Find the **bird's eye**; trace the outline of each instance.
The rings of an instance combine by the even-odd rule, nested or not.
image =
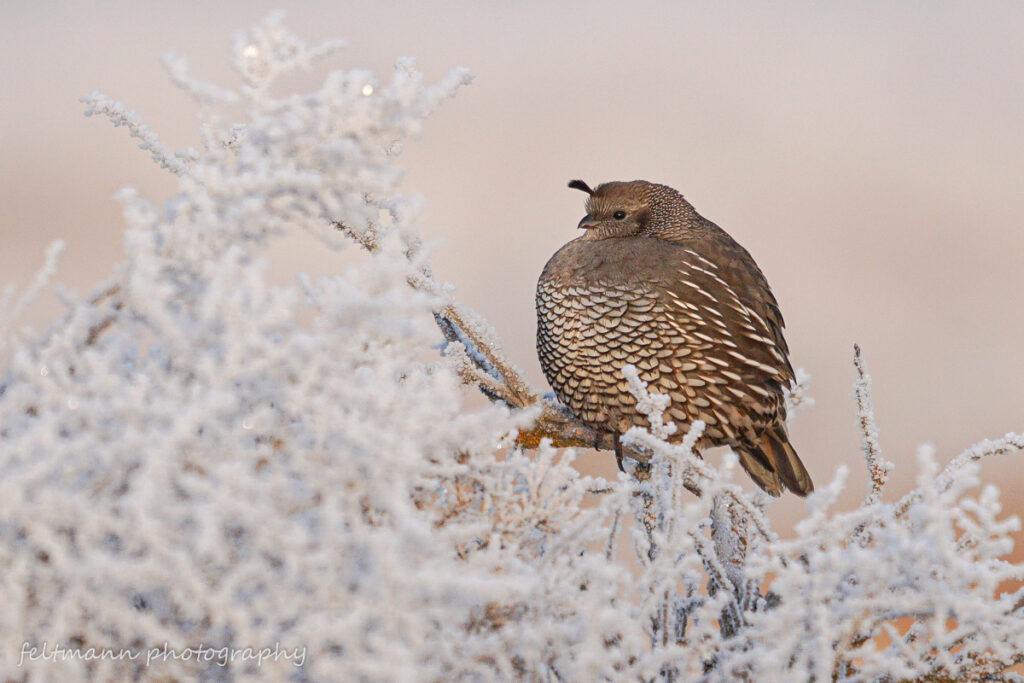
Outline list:
[[[625,218],[626,216],[626,212],[621,210],[614,212],[613,217],[617,220],[621,220]]]

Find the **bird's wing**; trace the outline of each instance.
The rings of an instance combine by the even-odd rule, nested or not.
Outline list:
[[[768,327],[769,336],[785,358],[787,367],[789,350],[782,331],[786,325],[777,301],[764,275],[747,250],[727,235],[721,235],[700,244],[700,251],[709,254],[708,260],[715,262],[725,281],[731,283],[745,306],[759,316],[766,324],[758,327]],[[793,373],[792,368],[788,367],[791,378]]]
[[[754,439],[770,426],[785,419],[783,390],[793,379],[794,374],[787,357],[787,348],[782,333],[783,323],[777,304],[761,272],[745,250],[733,241],[716,237],[674,244],[666,256],[672,267],[658,289],[664,313],[658,324],[677,333],[684,341],[681,348],[686,355],[667,359],[674,372],[661,381],[674,399],[671,410],[677,419],[701,419],[708,423],[709,437],[731,441],[738,439]]]
[[[723,236],[677,244],[675,262],[677,279],[666,287],[668,293],[698,306],[699,312],[711,314],[707,321],[724,333],[722,337],[736,345],[734,351],[742,353],[750,360],[768,368],[751,363],[746,365],[765,372],[784,386],[794,379],[794,372],[788,360],[788,346],[783,335],[784,321],[777,302],[763,274],[746,250],[729,237]]]

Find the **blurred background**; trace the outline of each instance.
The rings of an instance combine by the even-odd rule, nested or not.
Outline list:
[[[809,372],[816,406],[797,415],[791,437],[819,487],[830,481],[841,464],[851,469],[842,506],[856,505],[867,485],[852,397],[852,343],[861,344],[872,377],[883,453],[897,465],[886,498],[894,499],[914,484],[917,445],[931,442],[943,463],[979,439],[1024,430],[1024,105],[1024,4],[1018,2],[860,3],[625,3],[590,0],[583,2],[292,2],[285,21],[311,43],[341,36],[350,46],[330,67],[369,68],[387,82],[396,56],[415,56],[430,80],[457,65],[473,68],[477,81],[439,111],[400,159],[407,169],[404,190],[424,197],[423,232],[432,242],[434,271],[495,326],[511,356],[538,386],[545,385],[534,350],[534,285],[544,263],[561,244],[575,237],[585,196],[564,186],[571,177],[596,183],[641,178],[671,185],[750,250],[768,277],[785,313],[793,364]],[[6,0],[0,8],[0,283],[28,284],[52,239],[67,240],[57,279],[80,293],[95,285],[120,258],[122,221],[112,193],[128,184],[157,201],[175,192],[174,178],[156,167],[122,129],[83,116],[78,97],[97,88],[139,112],[171,149],[196,144],[194,110],[165,77],[158,58],[169,48],[189,58],[194,75],[235,86],[227,61],[231,36],[278,5],[261,0],[74,3]],[[1024,514],[1024,453],[985,463],[982,477],[1001,486],[1006,508]],[[323,273],[337,269],[339,256],[311,242],[283,246],[275,268]],[[783,533],[805,511],[803,502],[790,495],[774,505],[771,512]],[[615,473],[611,453],[584,455],[581,467],[606,476]],[[49,299],[25,318],[38,326],[59,310]]]

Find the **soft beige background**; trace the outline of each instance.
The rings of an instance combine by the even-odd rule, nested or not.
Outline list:
[[[458,64],[474,68],[478,80],[439,112],[404,156],[407,189],[425,196],[424,233],[443,237],[434,256],[435,269],[496,325],[512,356],[539,385],[543,381],[533,348],[533,286],[542,265],[560,244],[574,237],[584,195],[565,188],[566,180],[650,179],[672,185],[751,250],[768,276],[785,311],[794,364],[811,372],[817,407],[798,416],[792,438],[819,485],[842,463],[852,467],[846,506],[861,498],[865,482],[852,403],[851,344],[861,343],[873,376],[883,450],[898,465],[888,498],[907,489],[915,478],[915,445],[931,441],[944,461],[978,439],[1024,429],[1024,257],[1024,3],[727,3],[591,2],[564,3],[402,2],[303,2],[287,8],[290,27],[311,40],[345,37],[350,45],[340,65],[371,68],[387,80],[395,56],[416,55],[429,77]],[[121,222],[111,193],[128,183],[157,199],[175,187],[126,136],[103,121],[82,117],[78,96],[97,88],[135,107],[173,148],[193,143],[195,122],[185,98],[167,85],[157,57],[168,48],[188,56],[196,73],[230,84],[226,55],[231,35],[276,5],[264,1],[68,3],[7,0],[0,6],[0,281],[28,282],[51,239],[68,240],[60,279],[76,288],[92,285],[118,259]],[[1024,453],[985,465],[984,476],[1002,487],[1007,508],[1024,513]],[[317,272],[330,271],[335,255],[290,248],[284,255]],[[790,496],[773,508],[783,528],[803,506]],[[585,465],[606,474],[614,471],[610,454],[587,456]]]

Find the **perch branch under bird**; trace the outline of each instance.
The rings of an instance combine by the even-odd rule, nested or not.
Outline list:
[[[613,434],[601,432],[574,417],[560,404],[546,399],[526,380],[521,371],[506,360],[489,324],[469,308],[453,299],[433,276],[428,268],[420,266],[408,279],[410,286],[440,298],[442,303],[435,309],[435,320],[445,339],[444,353],[453,359],[464,382],[477,387],[492,401],[500,402],[514,409],[523,409],[541,403],[541,413],[531,426],[520,430],[516,438],[517,445],[527,449],[537,448],[543,439],[549,439],[554,447],[583,447],[609,451],[615,447]],[[379,243],[376,225],[369,225],[365,231],[354,230],[340,222],[334,222],[335,226],[369,252],[376,251]],[[406,255],[412,260],[416,253],[415,246],[411,245]]]

